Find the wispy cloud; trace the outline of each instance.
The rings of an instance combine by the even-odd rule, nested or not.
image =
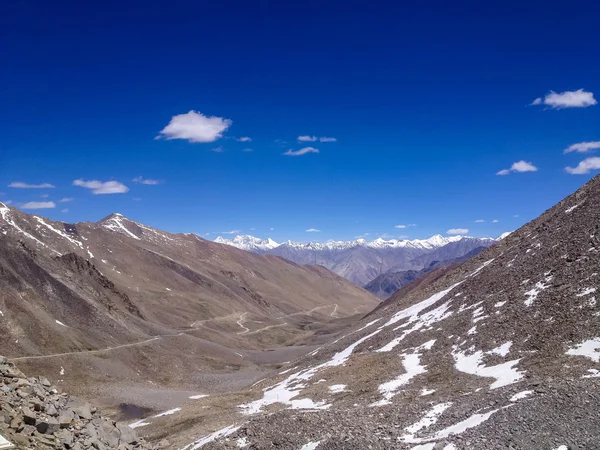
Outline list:
[[[66,213],[70,211],[69,210],[68,208],[65,208],[61,210],[62,213]]]
[[[315,142],[317,141],[325,143],[333,142],[337,142],[337,139],[333,137],[328,137],[324,136],[320,137],[314,136],[305,135],[303,136],[298,136],[297,139],[300,142]]]
[[[1,202],[8,206],[12,204],[13,203],[12,200],[5,200],[7,201],[3,201]]]
[[[534,172],[539,169],[530,162],[527,162],[523,160],[511,164],[513,165],[508,169],[503,169],[496,173],[496,175],[507,175],[512,172]]]
[[[588,152],[592,150],[600,149],[600,141],[591,141],[587,142],[582,142],[573,144],[563,151],[566,154],[572,152],[584,153]]]
[[[161,183],[159,180],[151,179],[145,179],[141,176],[139,176],[132,179],[133,182],[146,185],[157,185]]]
[[[305,232],[310,233],[321,232],[321,230],[313,228],[308,228],[310,229],[305,230]]]
[[[417,225],[415,224],[409,224],[403,225],[405,224],[399,224],[401,225],[396,225],[395,228],[402,229],[404,229],[410,227],[414,227]]]
[[[49,196],[49,194],[42,194],[41,197],[44,198],[48,198]]]
[[[474,223],[483,223],[486,221],[482,219],[478,219],[474,221],[476,222]]]
[[[251,142],[252,140],[252,138],[245,136],[244,137],[236,138],[236,141],[241,142]]]
[[[450,235],[463,235],[468,233],[469,231],[469,229],[465,228],[453,228],[448,230],[447,229],[447,234]]]
[[[241,230],[231,230],[229,231],[223,231],[219,233],[224,234],[230,235],[237,234],[241,232]]]
[[[55,186],[49,183],[35,184],[30,184],[22,182],[12,182],[7,186],[12,188],[31,189],[42,189],[55,188]]]
[[[129,191],[129,188],[123,184],[117,181],[108,181],[104,182],[96,180],[85,181],[82,179],[78,179],[73,181],[72,185],[83,187],[91,190],[94,195],[107,194],[114,194],[125,193]]]
[[[217,146],[219,147],[212,148],[211,151],[213,152],[220,153],[224,152],[224,150],[222,146]]]
[[[168,140],[175,139],[182,139],[192,143],[204,143],[213,142],[222,137],[224,131],[228,129],[233,122],[229,119],[225,119],[221,117],[212,116],[208,116],[196,111],[192,110],[187,113],[173,116],[167,126],[162,129],[156,139],[164,138]]]
[[[497,223],[500,221],[498,219],[494,219],[493,218],[492,223]],[[514,216],[517,217],[518,217],[518,215]]]
[[[585,159],[579,163],[576,167],[566,167],[565,169],[567,173],[572,174],[586,174],[593,170],[600,170],[600,157],[591,157]]]
[[[567,91],[560,93],[552,91],[542,98],[542,97],[537,98],[530,104],[535,105],[545,105],[555,109],[588,107],[598,104],[592,92],[584,91],[582,88],[575,91]]]
[[[19,206],[23,209],[48,209],[55,208],[56,204],[52,201],[44,201],[40,202],[32,201],[33,202],[28,202],[21,205]]]
[[[241,151],[246,152],[253,152],[253,149],[251,148],[245,148]]]
[[[284,153],[284,155],[289,156],[299,156],[304,155],[310,153],[319,153],[319,150],[315,148],[311,147],[305,147],[303,148],[295,151],[291,150],[291,149]]]
[[[61,199],[57,201],[60,203],[70,202],[74,200],[74,198],[66,197],[65,198],[61,198]]]

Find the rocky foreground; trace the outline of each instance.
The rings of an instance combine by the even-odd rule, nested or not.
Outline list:
[[[85,450],[89,449],[102,450],[148,450],[167,447],[169,443],[165,442],[157,447],[148,444],[138,438],[136,432],[126,424],[115,422],[101,415],[99,410],[79,398],[60,392],[44,377],[27,377],[4,357],[0,355],[0,434],[10,441],[18,449],[38,449],[42,450],[59,449]]]

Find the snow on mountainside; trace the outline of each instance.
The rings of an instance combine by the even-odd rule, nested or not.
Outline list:
[[[495,243],[496,239],[459,236],[444,237],[439,234],[426,239],[406,240],[386,240],[381,238],[371,241],[361,239],[350,241],[332,241],[324,243],[309,242],[304,244],[290,241],[279,244],[269,239],[263,240],[250,236],[238,236],[230,240],[218,236],[215,242],[229,245],[256,253],[262,253],[280,256],[298,264],[321,265],[357,284],[363,286],[372,280],[389,271],[420,270],[428,266],[432,261],[436,261],[461,257],[478,247],[487,247]]]
[[[319,250],[341,250],[360,246],[377,249],[392,248],[403,248],[432,249],[444,246],[449,243],[459,241],[466,236],[457,236],[445,237],[439,234],[427,239],[403,240],[392,239],[388,240],[381,238],[371,241],[360,239],[349,241],[329,241],[325,243],[312,242],[304,243],[300,243],[292,241],[287,241],[284,243],[278,243],[269,238],[265,240],[248,235],[239,235],[232,239],[227,239],[220,236],[215,239],[215,242],[230,245],[247,251],[264,250],[270,250],[285,245],[289,247],[301,249],[305,248]]]
[[[230,245],[243,250],[257,252],[271,250],[281,245],[269,238],[264,240],[248,235],[239,235],[230,240],[224,238],[220,236],[215,239],[217,243]]]
[[[233,407],[226,438],[222,433],[205,449],[224,449],[240,442],[249,448],[308,448],[328,450],[355,448],[428,450],[507,449],[600,449],[598,426],[600,406],[600,232],[600,175],[575,193],[475,257],[438,278],[407,293],[396,294],[339,339],[290,364],[251,389],[252,398],[245,398]]]

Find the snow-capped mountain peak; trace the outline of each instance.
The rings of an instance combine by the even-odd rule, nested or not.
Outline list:
[[[455,236],[445,237],[439,234],[426,239],[404,240],[393,239],[387,240],[381,237],[371,241],[368,241],[363,238],[349,241],[330,241],[323,243],[314,242],[302,243],[296,242],[289,240],[282,243],[278,243],[270,238],[262,239],[249,235],[239,235],[229,239],[220,236],[215,239],[215,242],[232,246],[249,251],[266,251],[271,250],[280,246],[285,246],[297,249],[328,250],[342,250],[362,246],[376,249],[397,248],[435,249],[446,245],[452,242],[456,242],[468,237],[466,236]]]
[[[280,244],[269,238],[265,239],[256,238],[256,237],[248,235],[239,235],[231,239],[227,239],[220,236],[215,239],[215,242],[233,246],[246,251],[267,251],[278,247]]]

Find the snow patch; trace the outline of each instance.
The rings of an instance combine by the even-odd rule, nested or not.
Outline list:
[[[345,392],[346,390],[347,385],[341,384],[330,385],[329,388],[330,392],[334,393],[338,393]]]
[[[402,363],[405,373],[390,381],[384,383],[379,386],[379,391],[384,398],[370,405],[371,406],[383,406],[391,403],[391,399],[396,395],[399,388],[408,383],[415,377],[426,372],[426,366],[421,365],[421,354],[417,350],[430,350],[435,342],[435,340],[431,340],[420,346],[415,349],[415,353],[411,354],[402,354]]]
[[[466,355],[466,352],[458,351],[457,346],[453,347],[452,355],[455,361],[455,366],[458,371],[482,377],[489,377],[497,379],[490,385],[490,389],[495,389],[512,384],[523,378],[523,373],[513,367],[521,360],[519,359],[513,360],[492,366],[485,366],[482,361],[485,355],[496,354],[503,356],[507,356],[511,343],[507,343],[488,352],[477,351],[471,355]]]
[[[318,441],[314,442],[310,442],[304,445],[299,449],[301,450],[315,450],[320,443],[322,441]]]
[[[566,355],[582,356],[586,357],[596,362],[600,362],[600,338],[593,338],[576,345],[567,350]]]
[[[511,402],[515,402],[519,400],[523,399],[529,396],[535,392],[531,390],[525,390],[513,395],[510,399]]]
[[[234,433],[240,428],[233,425],[229,425],[231,426],[226,427],[211,434],[201,438],[193,443],[186,446],[181,450],[196,450],[202,447],[207,444],[212,442],[219,438],[226,437]]]
[[[582,297],[590,294],[596,292],[597,289],[594,287],[589,287],[584,289],[579,293],[575,295],[578,297]]]
[[[546,289],[551,286],[544,283],[549,283],[553,277],[548,275],[543,282],[537,282],[533,288],[525,293],[525,296],[528,298],[523,302],[528,307],[532,305],[541,291]]]

